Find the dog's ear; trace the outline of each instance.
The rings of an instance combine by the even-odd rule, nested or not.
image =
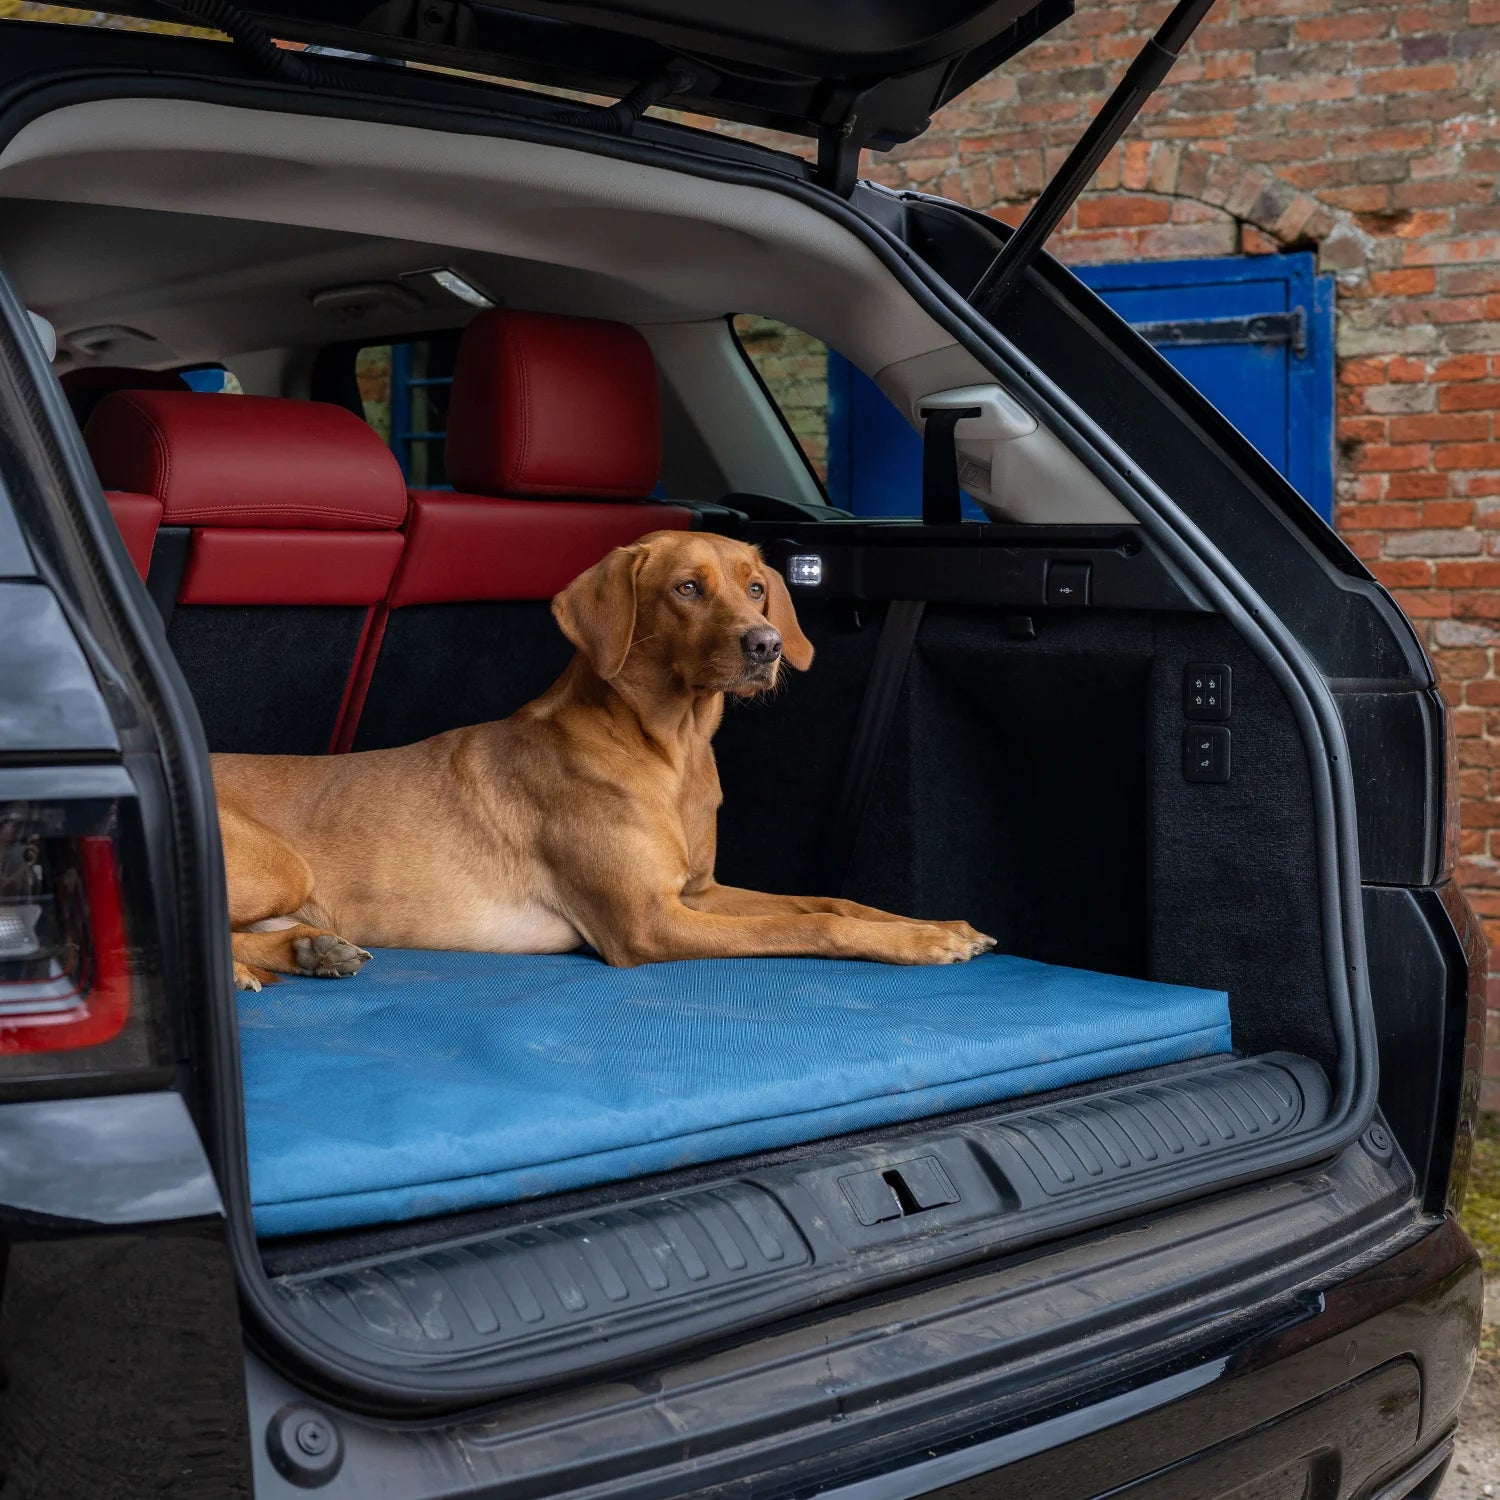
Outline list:
[[[766,619],[782,636],[782,654],[791,666],[800,671],[807,671],[813,659],[814,648],[801,629],[787,586],[779,572],[769,566],[765,569],[767,580],[767,596]]]
[[[584,572],[552,600],[551,611],[566,638],[587,657],[600,677],[609,680],[618,676],[623,669],[633,641],[636,616],[636,589],[638,576],[650,549],[638,543],[616,549],[595,565]]]

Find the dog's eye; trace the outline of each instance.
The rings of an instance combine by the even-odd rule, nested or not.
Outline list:
[[[748,593],[750,598],[757,601],[764,597],[765,593],[765,586],[761,583],[757,581],[749,584]]]
[[[701,594],[702,590],[700,585],[696,581],[688,580],[676,585],[675,592],[684,597],[693,597]]]

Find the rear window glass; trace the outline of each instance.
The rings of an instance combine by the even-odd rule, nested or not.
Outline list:
[[[826,487],[829,475],[829,346],[813,336],[784,323],[758,315],[741,314],[734,317],[732,327],[741,347],[752,363],[813,472]]]
[[[425,338],[362,347],[355,353],[355,374],[364,417],[392,449],[410,485],[417,488],[449,488],[444,463],[444,445],[453,373],[459,337],[456,331]]]
[[[833,506],[869,517],[913,517],[922,513],[922,442],[908,420],[870,378],[826,343],[787,324],[762,316],[740,315],[733,319],[732,329]],[[961,495],[962,515],[971,520],[987,519],[971,497]]]
[[[244,394],[242,385],[234,373],[221,365],[214,364],[182,368],[177,372],[193,392],[239,395]]]

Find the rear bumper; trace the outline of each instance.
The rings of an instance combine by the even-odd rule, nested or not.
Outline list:
[[[847,1305],[818,1319],[638,1375],[516,1400],[485,1415],[393,1422],[322,1405],[252,1355],[247,1372],[258,1495],[306,1494],[273,1465],[265,1437],[277,1414],[294,1405],[334,1426],[342,1462],[323,1494],[400,1497],[605,1495],[655,1500],[713,1492],[777,1500],[829,1492],[848,1500],[997,1495],[1092,1496],[1137,1484],[1128,1493],[1208,1500],[1267,1474],[1266,1495],[1376,1496],[1393,1477],[1411,1473],[1450,1436],[1477,1349],[1482,1289],[1477,1257],[1454,1220],[1419,1216],[1401,1163],[1383,1164],[1356,1146],[1328,1165],[1121,1228],[1029,1260],[1019,1256],[897,1299]]]
[[[828,1500],[959,1500],[991,1495],[1046,1495],[1049,1500],[1122,1493],[1145,1500],[1212,1500],[1216,1497],[1338,1496],[1342,1500],[1394,1500],[1430,1495],[1451,1457],[1453,1430],[1477,1341],[1477,1305],[1483,1290],[1476,1259],[1461,1231],[1448,1220],[1405,1249],[1341,1284],[1306,1298],[1304,1316],[1246,1338],[1229,1352],[1015,1432],[824,1493]]]

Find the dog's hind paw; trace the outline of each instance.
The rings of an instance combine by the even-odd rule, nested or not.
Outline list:
[[[369,952],[349,943],[335,934],[324,932],[311,937],[299,937],[294,941],[293,950],[299,973],[314,977],[341,978],[355,975],[372,956]]]
[[[237,961],[233,965],[234,982],[236,990],[251,992],[259,992],[262,988],[261,982],[257,975],[247,966]]]

